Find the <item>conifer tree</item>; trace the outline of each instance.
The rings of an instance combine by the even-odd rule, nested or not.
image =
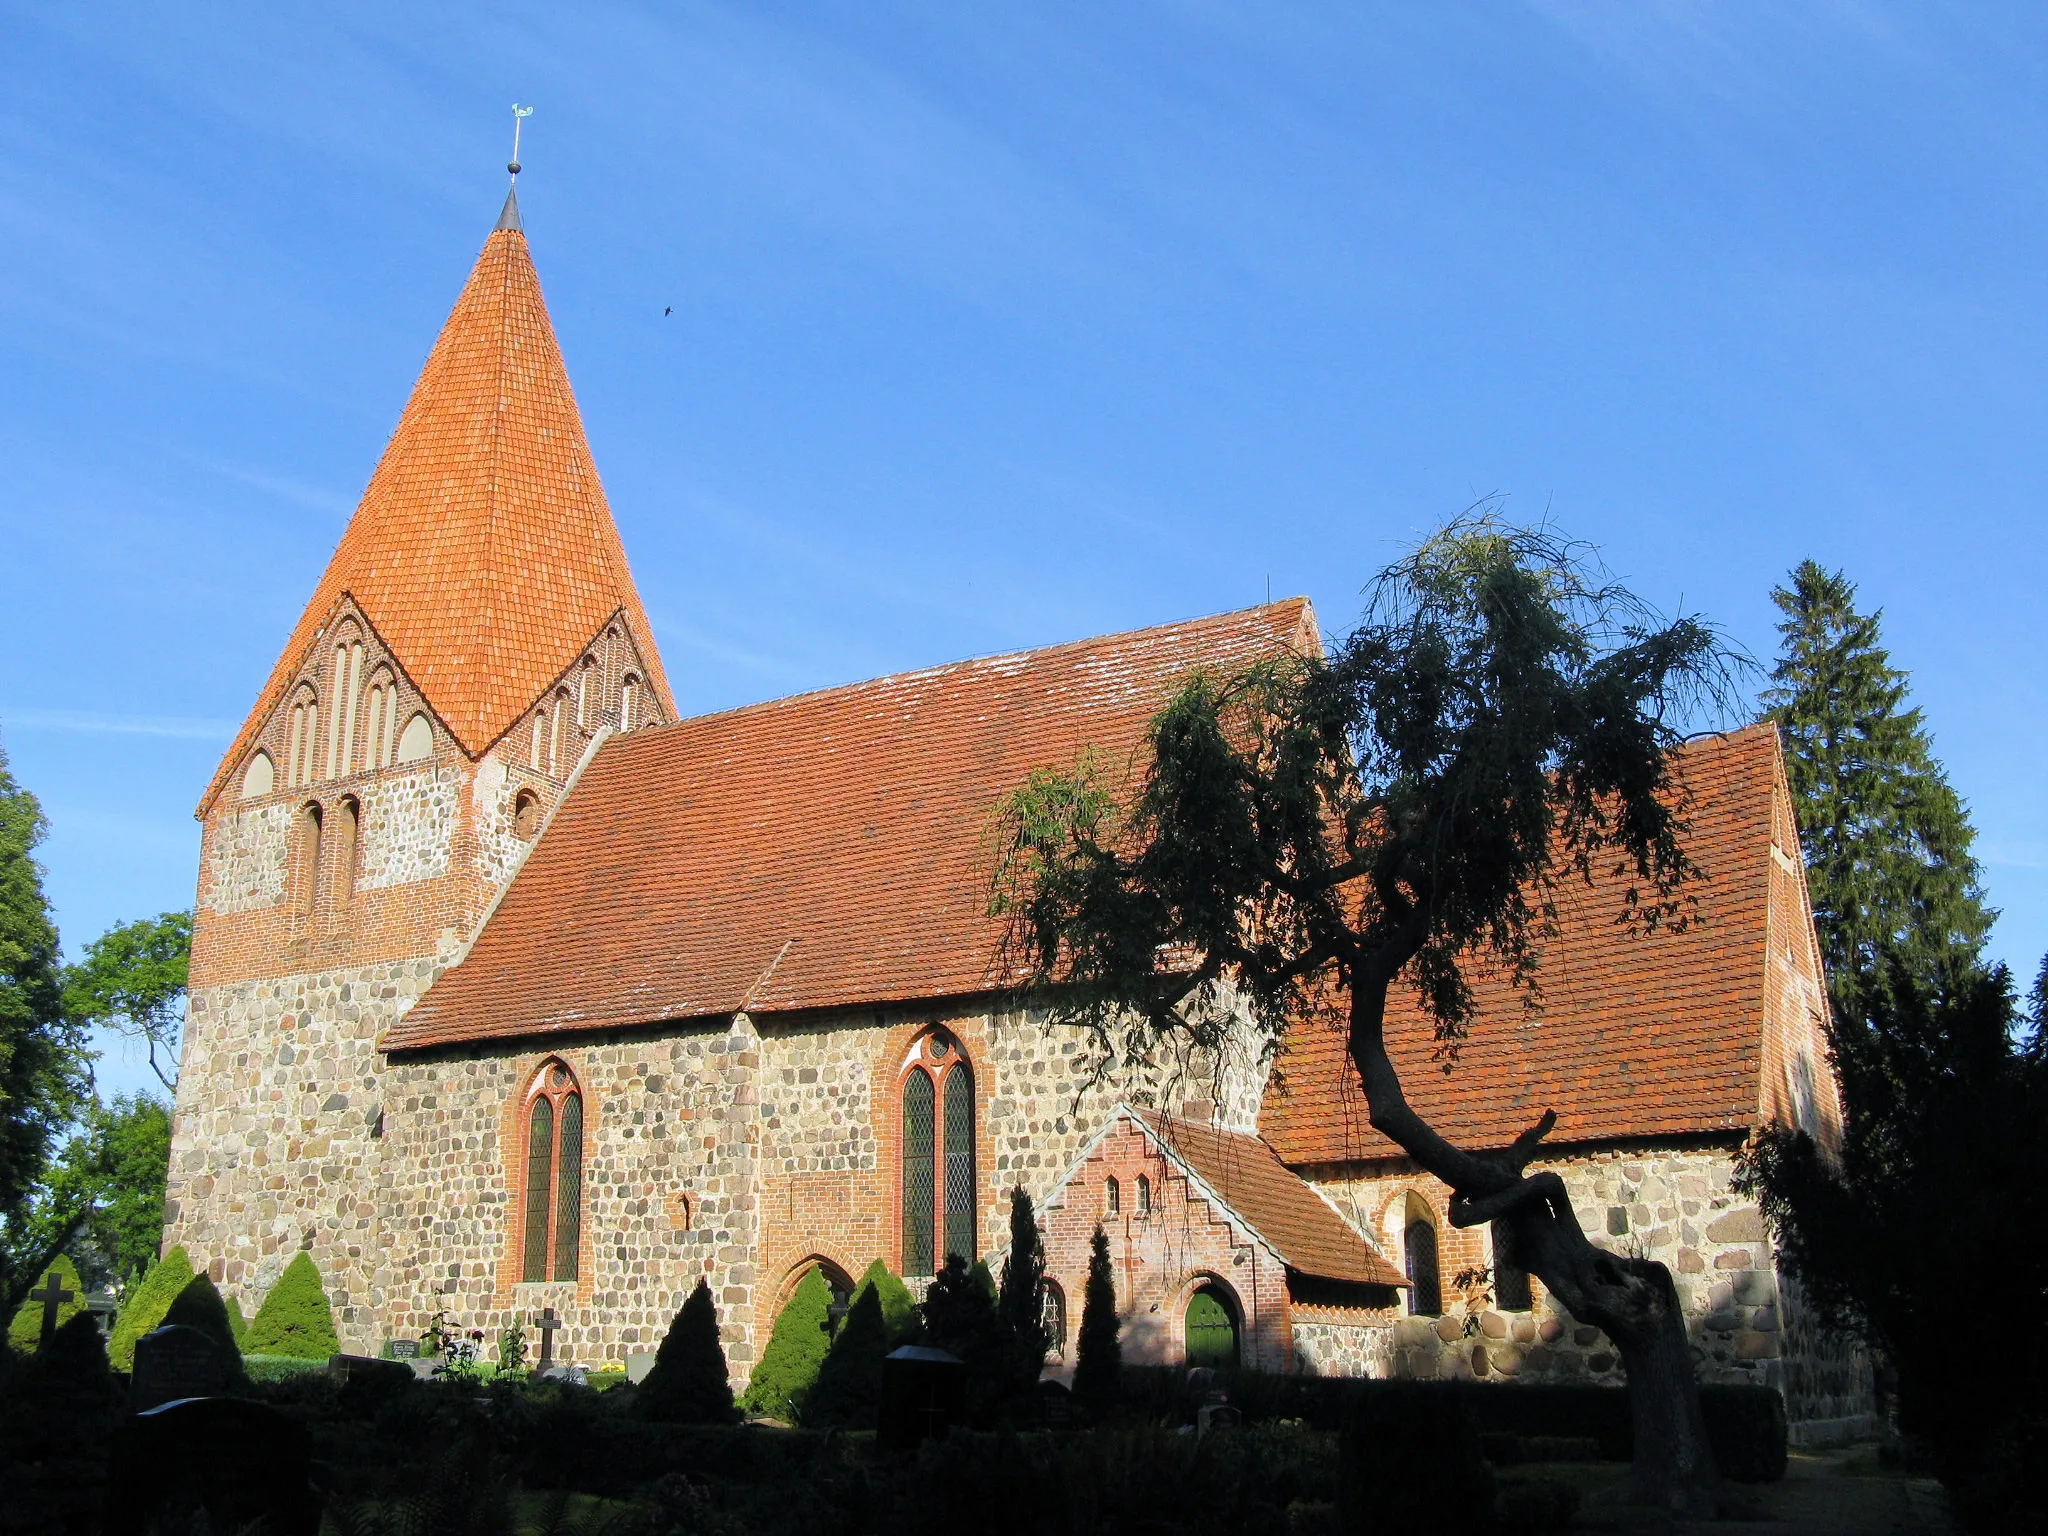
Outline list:
[[[110,1362],[117,1371],[132,1371],[136,1341],[161,1324],[168,1310],[194,1275],[186,1250],[180,1245],[175,1246],[154,1264],[131,1292],[118,1315],[108,1348]]]
[[[1016,1385],[1027,1391],[1037,1382],[1049,1344],[1045,1318],[1046,1292],[1043,1244],[1029,1194],[1020,1186],[1011,1191],[1009,1249],[1003,1265],[998,1311],[1011,1348]]]
[[[241,1355],[224,1302],[215,1284],[207,1274],[201,1272],[193,1277],[178,1294],[162,1319],[162,1325],[190,1327],[205,1335],[231,1364],[233,1374],[240,1375]]]
[[[68,1256],[60,1255],[37,1277],[29,1300],[24,1301],[14,1315],[9,1328],[8,1341],[12,1348],[31,1355],[41,1346],[45,1304],[34,1295],[45,1290],[47,1279],[56,1278],[61,1288],[71,1293],[71,1299],[60,1304],[57,1310],[56,1323],[60,1327],[85,1308],[84,1289],[77,1269]]]
[[[1120,1323],[1107,1236],[1099,1223],[1094,1231],[1080,1327],[1077,1342],[1073,1390],[1076,1397],[1099,1406],[1108,1404],[1115,1398],[1121,1369]]]
[[[848,1313],[823,1362],[816,1381],[804,1405],[802,1423],[808,1428],[846,1428],[871,1427],[874,1421],[879,1398],[882,1364],[893,1345],[878,1287],[865,1280],[857,1290]]]
[[[1842,574],[1806,560],[1772,596],[1782,613],[1783,648],[1762,703],[1784,733],[1788,779],[1796,803],[1810,892],[1837,1015],[1853,1019],[1862,980],[1876,973],[1879,950],[1887,950],[1923,979],[1935,978],[1955,952],[1975,958],[1995,915],[1984,906],[1968,813],[1936,760],[1920,710],[1908,706],[1909,675],[1893,666],[1880,638],[1880,613],[1858,613],[1855,586]]]
[[[303,1250],[296,1255],[267,1294],[242,1339],[242,1347],[249,1353],[326,1360],[340,1349],[331,1308],[312,1257]]]
[[[242,1349],[247,1332],[248,1324],[243,1314],[238,1299],[230,1295],[224,1298],[226,1313],[231,1331],[238,1350]]]
[[[737,1417],[719,1332],[715,1303],[705,1279],[700,1277],[673,1321],[661,1345],[653,1368],[641,1384],[633,1406],[640,1417],[658,1422],[714,1424],[730,1423]]]
[[[833,1291],[821,1267],[813,1266],[804,1276],[777,1317],[768,1344],[740,1402],[746,1412],[796,1423],[818,1376],[831,1342],[830,1313]]]

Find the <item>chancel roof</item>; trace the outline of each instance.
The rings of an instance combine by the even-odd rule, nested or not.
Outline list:
[[[446,972],[382,1042],[392,1050],[748,1012],[760,1013],[966,996],[996,988],[1000,923],[988,915],[992,814],[1036,766],[1071,767],[1086,750],[1135,783],[1146,725],[1193,668],[1231,669],[1317,641],[1307,601],[1295,599],[1224,615],[1043,649],[937,667],[611,737],[592,756],[459,965]]]
[[[674,705],[591,454],[525,238],[513,213],[491,233],[425,365],[357,510],[201,807],[202,814],[260,730],[345,594],[351,597],[465,752],[475,757],[512,726],[616,614],[624,616],[667,713]]]
[[[1557,933],[1544,944],[1535,1003],[1498,973],[1473,975],[1478,1017],[1448,1071],[1413,992],[1398,982],[1390,995],[1385,1037],[1406,1095],[1419,1114],[1454,1140],[1474,1149],[1505,1146],[1550,1108],[1560,1116],[1551,1142],[1739,1132],[1782,1110],[1781,1061],[1800,1058],[1828,1119],[1834,1090],[1819,1045],[1818,993],[1802,998],[1772,947],[1812,946],[1812,936],[1775,727],[1762,725],[1692,742],[1679,750],[1676,772],[1689,792],[1687,850],[1708,878],[1689,888],[1696,901],[1683,928],[1636,932],[1620,924],[1626,881],[1615,874],[1558,883]],[[1346,1052],[1342,1011],[1291,1026],[1261,1108],[1260,1133],[1291,1166],[1400,1157],[1400,1150],[1370,1127],[1362,1084]]]

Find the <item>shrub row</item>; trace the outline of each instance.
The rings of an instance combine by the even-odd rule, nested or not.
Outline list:
[[[1633,1456],[1633,1426],[1626,1389],[1584,1385],[1448,1382],[1414,1383],[1236,1373],[1223,1382],[1232,1402],[1249,1419],[1297,1419],[1322,1430],[1338,1430],[1360,1398],[1415,1386],[1456,1399],[1469,1399],[1481,1435],[1576,1439],[1595,1442],[1601,1459],[1626,1462]],[[1788,1451],[1784,1400],[1774,1388],[1740,1385],[1711,1385],[1700,1388],[1708,1437],[1723,1476],[1742,1482],[1774,1481],[1783,1476]],[[1127,1410],[1145,1416],[1185,1415],[1191,1408],[1186,1372],[1175,1368],[1126,1367],[1122,1373],[1122,1400]]]

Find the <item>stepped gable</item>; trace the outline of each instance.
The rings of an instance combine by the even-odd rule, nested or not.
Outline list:
[[[1615,876],[1562,883],[1558,892],[1559,934],[1547,943],[1539,974],[1540,1008],[1526,1012],[1525,995],[1496,974],[1473,977],[1478,1016],[1450,1073],[1433,1059],[1433,1034],[1412,993],[1398,982],[1390,996],[1386,1037],[1407,1097],[1422,1117],[1454,1141],[1474,1149],[1505,1146],[1552,1108],[1559,1116],[1550,1144],[1648,1136],[1740,1133],[1758,1121],[1762,1103],[1774,858],[1797,859],[1775,727],[1764,724],[1693,742],[1679,749],[1679,769],[1691,794],[1689,851],[1710,878],[1694,887],[1699,902],[1684,930],[1635,934],[1617,923],[1627,882]],[[1289,1029],[1261,1110],[1260,1133],[1291,1166],[1403,1157],[1400,1149],[1371,1128],[1361,1082],[1346,1053],[1341,1015],[1300,1021]],[[1810,924],[1802,907],[1779,942],[1811,942]],[[1774,832],[1794,847],[1774,851]]]
[[[1317,1278],[1388,1287],[1408,1287],[1412,1282],[1352,1227],[1326,1198],[1286,1167],[1263,1139],[1145,1109],[1126,1109],[1161,1148],[1190,1171],[1264,1241],[1289,1269]]]
[[[235,743],[199,807],[202,815],[271,713],[344,594],[350,596],[464,751],[474,759],[509,729],[615,616],[623,614],[667,714],[675,709],[588,444],[514,203],[509,199],[422,371],[363,498]]]
[[[470,950],[382,1040],[388,1050],[683,1019],[973,995],[991,989],[1001,925],[987,915],[990,817],[999,800],[1037,766],[1070,766],[1090,747],[1114,768],[1135,771],[1146,725],[1181,679],[1197,667],[1231,668],[1318,641],[1308,602],[1297,599],[1185,623],[913,672],[612,737],[589,760]]]

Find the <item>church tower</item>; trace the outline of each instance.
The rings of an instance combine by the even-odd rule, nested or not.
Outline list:
[[[174,1127],[166,1234],[248,1308],[297,1252],[310,1251],[326,1280],[347,1348],[373,1347],[380,1238],[375,1203],[387,1079],[375,1041],[464,949],[586,753],[603,735],[675,719],[675,707],[591,455],[511,194],[434,346],[358,508],[197,811],[204,829],[196,904],[189,1013]]]

